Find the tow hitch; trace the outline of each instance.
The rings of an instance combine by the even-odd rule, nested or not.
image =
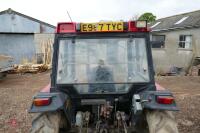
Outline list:
[[[137,115],[141,114],[143,109],[141,103],[141,99],[139,94],[135,94],[134,96],[133,94],[132,104],[133,102],[133,111],[135,115]]]

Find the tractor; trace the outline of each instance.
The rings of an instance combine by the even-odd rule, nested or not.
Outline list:
[[[150,37],[150,30],[147,26],[147,21],[102,21],[95,23],[82,23],[68,22],[58,23],[56,30],[55,38],[53,46],[53,54],[51,80],[50,84],[37,94],[33,98],[32,104],[29,110],[30,113],[36,113],[32,121],[31,133],[178,133],[177,125],[174,117],[173,112],[179,110],[176,104],[175,99],[171,92],[167,90],[155,83],[153,63],[151,50]]]

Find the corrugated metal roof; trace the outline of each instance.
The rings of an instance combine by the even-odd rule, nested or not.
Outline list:
[[[195,11],[187,13],[177,15],[164,18],[159,19],[149,25],[149,27],[152,27],[152,32],[157,31],[165,31],[179,29],[191,28],[196,27],[200,27],[200,10],[196,10],[198,11]],[[156,23],[161,22],[158,24]],[[158,25],[155,25],[156,24]]]
[[[13,9],[10,9],[0,12],[0,23],[1,21],[0,28],[0,33],[54,33],[55,31],[55,26],[49,24],[33,18],[22,14],[18,12],[11,10]]]
[[[13,10],[10,8],[6,10],[0,12],[0,15],[8,13],[8,14],[12,14],[13,13],[26,18],[31,20],[42,24],[48,26],[52,28],[56,28],[56,27],[52,25],[45,22],[39,20],[31,17],[18,12]]]

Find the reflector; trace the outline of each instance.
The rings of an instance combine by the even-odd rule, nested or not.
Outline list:
[[[157,102],[161,104],[172,104],[174,100],[175,99],[171,96],[157,96]]]
[[[51,98],[35,98],[33,102],[34,105],[37,106],[46,106],[50,104],[51,100]]]

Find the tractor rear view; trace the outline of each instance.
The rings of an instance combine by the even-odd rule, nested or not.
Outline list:
[[[36,95],[33,99],[32,105],[29,112],[37,114],[32,122],[31,133],[59,133],[63,132],[70,133],[178,133],[176,123],[172,111],[178,111],[173,95],[170,92],[162,89],[155,84],[154,78],[154,74],[149,34],[146,21],[134,21],[124,22],[121,21],[117,22],[82,23],[66,22],[68,23],[59,23],[57,27],[57,32],[55,36],[52,70],[51,79],[51,85]]]

